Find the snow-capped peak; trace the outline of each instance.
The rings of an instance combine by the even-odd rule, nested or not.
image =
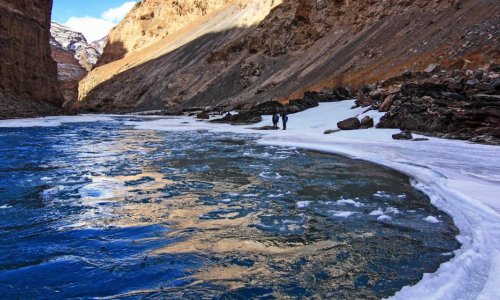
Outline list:
[[[105,39],[89,44],[84,35],[56,22],[51,22],[51,34],[55,41],[57,41],[63,48],[72,53],[74,57],[78,60],[81,66],[90,71],[97,62],[101,55],[105,44]]]

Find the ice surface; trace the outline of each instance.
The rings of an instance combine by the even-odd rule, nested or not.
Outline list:
[[[115,120],[111,116],[89,115],[81,115],[79,116],[45,117],[41,118],[21,119],[0,120],[0,128],[9,128],[32,127],[56,127],[61,125],[64,123],[83,123],[103,121],[111,122]]]
[[[379,221],[387,221],[392,219],[391,217],[383,214],[384,215],[380,215],[377,219]]]
[[[125,123],[138,129],[174,131],[199,130],[208,130],[216,132],[259,133],[263,136],[259,142],[268,145],[302,148],[343,155],[372,162],[395,169],[412,177],[414,186],[428,195],[435,206],[451,215],[461,232],[457,239],[463,244],[450,261],[441,265],[435,273],[425,274],[422,280],[414,286],[407,286],[395,295],[393,299],[500,299],[500,147],[496,146],[474,144],[463,141],[438,139],[430,137],[426,142],[398,141],[392,140],[392,135],[400,130],[370,128],[363,130],[343,131],[328,135],[322,134],[325,130],[337,128],[336,123],[349,117],[369,115],[377,121],[383,115],[373,110],[362,115],[363,109],[350,109],[354,104],[353,100],[332,103],[324,103],[317,107],[297,114],[289,115],[288,131],[258,131],[251,129],[270,124],[271,117],[266,115],[261,123],[248,126],[234,126],[196,121],[188,117],[172,117],[155,120],[131,121]],[[0,121],[0,127],[9,127],[24,126],[24,122],[19,120]],[[370,213],[384,219],[386,215],[380,209]],[[46,120],[50,125],[72,116]],[[40,121],[43,127],[44,121],[34,119],[25,122],[28,127]],[[379,194],[383,197],[392,195]]]
[[[342,199],[337,201],[337,204],[344,205],[352,205],[356,207],[361,207],[365,205],[361,203],[351,199]]]
[[[359,212],[343,211],[329,211],[334,214],[333,215],[333,216],[343,218],[347,218],[353,215],[358,213]]]
[[[379,208],[379,209],[373,211],[369,213],[369,215],[374,216],[380,216],[384,214],[383,210]]]

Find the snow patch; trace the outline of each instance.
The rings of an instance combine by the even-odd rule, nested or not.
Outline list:
[[[344,211],[328,211],[334,214],[333,215],[334,217],[347,218],[355,214],[358,214],[358,212]]]
[[[342,199],[337,201],[337,204],[342,205],[352,205],[359,208],[360,207],[364,206],[364,204],[351,199]]]
[[[432,223],[440,223],[440,222],[436,217],[432,216],[429,216],[423,219],[424,220],[427,222]]]
[[[380,215],[377,219],[379,221],[388,221],[392,220],[392,217],[391,217],[387,215],[383,214],[384,215]]]
[[[310,205],[311,201],[300,201],[296,203],[296,204],[299,209],[303,209],[308,207]]]
[[[379,209],[373,211],[369,213],[369,215],[374,216],[380,216],[384,214],[384,211],[383,210],[379,208]]]

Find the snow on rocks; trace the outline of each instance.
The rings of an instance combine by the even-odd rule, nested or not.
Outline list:
[[[437,223],[441,222],[435,217],[433,216],[429,216],[425,218],[424,219],[424,220],[430,223]]]

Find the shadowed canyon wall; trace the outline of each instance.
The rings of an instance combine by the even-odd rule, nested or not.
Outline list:
[[[163,37],[154,37],[149,45],[147,33],[138,40],[127,41],[126,35],[115,31],[114,36],[122,36],[115,45],[125,52],[113,57],[112,62],[95,69],[79,84],[80,100],[72,107],[88,111],[121,112],[156,109],[179,109],[187,107],[213,107],[221,105],[228,107],[240,107],[271,100],[284,100],[301,97],[304,91],[334,86],[350,86],[356,88],[401,74],[406,70],[422,70],[432,63],[448,65],[463,57],[476,65],[498,60],[500,9],[495,0],[465,0],[433,1],[429,0],[355,1],[339,0],[327,1],[286,0],[282,2],[272,1],[248,1],[224,6],[192,21],[186,26]],[[144,1],[141,14],[152,18],[127,18],[115,30],[126,27],[144,28],[151,24],[157,25],[167,21],[157,16],[154,5],[148,8],[149,1]],[[129,44],[144,45],[131,52]],[[103,56],[113,56],[113,52],[106,48]],[[255,22],[242,22],[249,19]]]
[[[57,66],[52,58],[49,43],[52,0],[0,0],[0,118],[27,117],[58,113],[63,100],[57,78]]]

